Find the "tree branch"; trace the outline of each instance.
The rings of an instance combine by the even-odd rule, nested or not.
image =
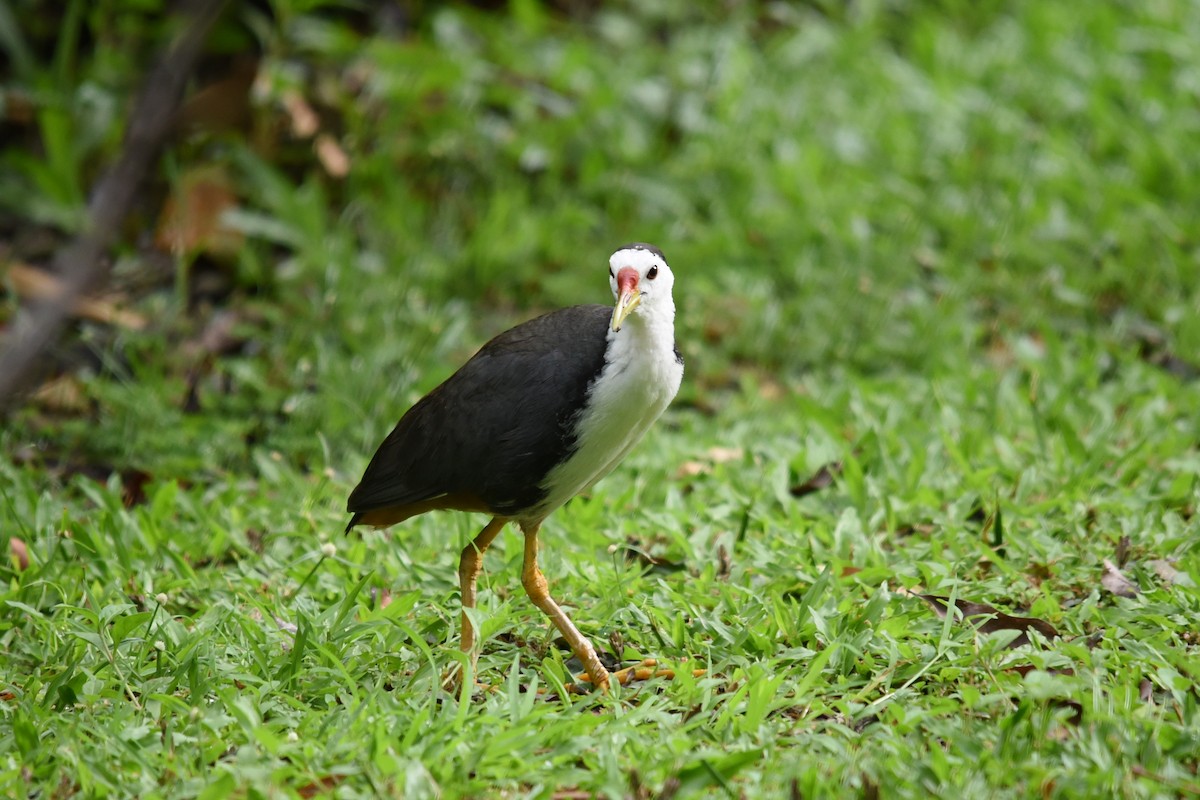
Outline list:
[[[120,157],[95,186],[88,206],[85,230],[55,255],[56,274],[61,277],[61,291],[32,305],[26,314],[19,315],[6,337],[0,356],[0,412],[8,412],[37,376],[46,351],[56,342],[76,301],[106,284],[110,266],[105,258],[133,204],[139,188],[169,134],[188,79],[210,31],[226,5],[226,0],[196,0],[183,15],[184,26],[149,75],[130,118]]]

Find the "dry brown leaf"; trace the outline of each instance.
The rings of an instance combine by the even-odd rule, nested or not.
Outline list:
[[[236,326],[243,321],[242,315],[235,310],[222,310],[212,316],[199,335],[184,342],[181,349],[188,358],[195,359],[224,355],[235,352],[246,343],[246,338],[235,334]]]
[[[1031,562],[1027,571],[1026,576],[1033,585],[1039,587],[1046,581],[1052,578],[1054,574],[1049,564],[1038,562]]]
[[[34,402],[47,411],[54,413],[71,414],[82,414],[90,410],[90,403],[77,375],[65,374],[51,379],[42,384],[33,395]]]
[[[28,125],[33,123],[37,117],[36,113],[38,106],[27,92],[19,88],[8,86],[0,95],[0,118],[12,125]]]
[[[682,562],[677,562],[655,556],[649,553],[646,545],[635,537],[626,538],[626,543],[623,549],[626,560],[632,563],[637,563],[649,567],[654,572],[670,573],[685,570],[687,566]]]
[[[1125,576],[1111,560],[1103,559],[1104,573],[1101,578],[1101,584],[1103,588],[1117,596],[1129,598],[1137,596],[1141,591],[1138,585]]]
[[[676,480],[680,480],[705,474],[711,473],[712,469],[710,465],[704,463],[699,461],[686,461],[677,470],[675,476]]]
[[[1146,562],[1160,579],[1169,584],[1174,584],[1184,582],[1185,575],[1175,568],[1173,560],[1163,559],[1154,559]]]
[[[1063,675],[1072,676],[1076,674],[1072,668],[1058,668],[1040,669],[1030,664],[1023,664],[1006,667],[1004,671],[1018,674],[1023,677],[1034,671],[1042,671],[1052,675]]]
[[[896,528],[894,532],[897,536],[908,536],[918,534],[927,535],[933,533],[937,528],[931,523],[920,522],[918,523],[903,523]]]
[[[742,459],[744,455],[744,449],[735,447],[732,448],[719,446],[713,446],[707,452],[708,458],[715,464],[719,464]]]
[[[761,377],[758,383],[758,394],[760,398],[769,401],[778,401],[788,393],[783,384],[769,377]]]
[[[238,205],[232,182],[223,167],[216,165],[206,165],[189,170],[183,174],[164,204],[160,217],[155,242],[159,248],[175,254],[188,254],[203,252],[220,257],[233,257],[243,245],[243,235],[224,222],[224,213]]]
[[[146,503],[148,498],[145,489],[152,479],[151,473],[137,468],[127,468],[119,471],[122,488],[122,502],[126,508],[132,508]]]
[[[29,568],[30,562],[27,546],[23,540],[17,537],[10,537],[10,549],[11,555],[16,564],[18,571],[23,571]]]
[[[329,794],[345,779],[345,775],[327,775],[301,787],[296,790],[300,797],[305,798],[312,798],[318,795]]]
[[[343,178],[350,172],[350,158],[334,137],[327,133],[321,133],[315,141],[315,149],[318,159],[327,173],[334,178]]]
[[[794,486],[789,491],[793,497],[802,497],[828,487],[833,484],[835,476],[841,473],[843,468],[842,462],[836,461],[822,466],[811,476],[806,480]]]
[[[1008,647],[1017,647],[1030,643],[1028,632],[1034,629],[1048,639],[1056,638],[1059,634],[1054,626],[1043,620],[1036,618],[1019,617],[1006,614],[987,604],[960,600],[955,603],[955,608],[964,620],[972,621],[980,632],[989,633],[1006,630],[1019,630],[1020,634],[1009,643]],[[943,619],[951,606],[948,597],[929,594],[914,595],[925,601]]]
[[[63,290],[63,284],[57,276],[32,266],[16,262],[8,262],[8,278],[17,294],[25,299],[42,300],[59,296]],[[78,300],[72,312],[77,316],[133,330],[139,330],[145,327],[146,319],[138,313],[118,308],[112,300],[102,298],[91,297]]]
[[[255,58],[239,57],[233,61],[228,76],[206,86],[193,94],[180,109],[176,118],[176,126],[185,131],[209,130],[215,131],[242,130],[248,128],[251,120],[250,91],[257,75],[258,63]]]
[[[186,390],[181,407],[187,413],[199,413],[202,408],[200,391],[202,382],[211,374],[218,357],[239,351],[247,343],[247,338],[237,332],[237,326],[244,319],[236,309],[216,312],[210,319],[201,333],[185,342],[182,347],[184,354],[193,362],[186,375]]]
[[[283,104],[289,116],[292,132],[295,137],[305,139],[310,138],[316,134],[319,129],[319,117],[308,102],[298,90],[288,90],[282,97]]]
[[[744,450],[740,448],[730,448],[718,446],[713,446],[706,453],[707,461],[690,460],[683,463],[676,471],[675,478],[679,480],[712,473],[714,465],[739,460],[744,457]]]

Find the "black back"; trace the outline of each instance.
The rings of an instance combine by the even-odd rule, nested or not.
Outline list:
[[[538,486],[549,471],[577,449],[574,428],[591,384],[603,368],[612,309],[601,305],[582,305],[559,310],[518,325],[491,340],[459,370],[408,410],[379,448],[348,502],[348,512],[363,512],[424,501],[446,494],[463,493],[480,497],[495,514],[515,515],[540,503],[546,493]]]

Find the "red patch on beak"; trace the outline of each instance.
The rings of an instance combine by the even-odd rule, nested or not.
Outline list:
[[[622,296],[637,291],[639,280],[639,276],[636,270],[630,267],[624,267],[618,271],[617,276],[618,296]]]

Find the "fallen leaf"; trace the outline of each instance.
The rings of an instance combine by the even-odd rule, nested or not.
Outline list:
[[[1054,574],[1049,564],[1038,562],[1032,562],[1028,568],[1027,577],[1032,584],[1039,587],[1046,581],[1052,578]]]
[[[1161,559],[1154,559],[1146,562],[1160,579],[1169,584],[1183,583],[1187,576],[1175,568],[1173,560]]]
[[[7,123],[20,126],[32,124],[37,119],[36,111],[39,107],[27,92],[10,84],[3,93],[1,104],[3,109],[0,113],[0,117]]]
[[[758,384],[758,396],[763,399],[769,401],[776,401],[784,397],[787,393],[786,388],[779,382],[768,376],[764,376],[759,379]]]
[[[802,497],[833,485],[834,477],[842,472],[843,466],[841,461],[836,461],[824,465],[806,480],[794,486],[789,491],[793,497]]]
[[[1023,677],[1034,671],[1042,671],[1052,675],[1064,675],[1071,676],[1075,675],[1075,671],[1070,668],[1048,668],[1050,669],[1036,667],[1030,664],[1025,664],[1008,667],[1003,671],[1015,673]]]
[[[730,448],[718,446],[713,446],[706,453],[707,461],[691,460],[684,462],[676,471],[675,478],[679,480],[712,473],[714,465],[742,459],[745,451],[741,448]]]
[[[278,629],[288,634],[295,636],[298,632],[298,627],[296,624],[286,620],[279,616],[275,616],[274,619]]]
[[[247,344],[247,337],[236,333],[237,326],[242,320],[242,315],[232,309],[214,314],[200,334],[184,343],[181,350],[193,363],[186,374],[186,392],[181,406],[186,413],[198,413],[202,407],[200,400],[200,384],[212,370],[217,357],[238,352]]]
[[[52,299],[60,296],[64,288],[62,281],[55,275],[27,264],[8,262],[8,279],[17,295],[27,299],[40,300]],[[76,301],[73,312],[76,316],[132,330],[142,330],[146,325],[146,319],[138,313],[121,309],[111,300],[95,297],[85,297]]]
[[[258,64],[256,59],[248,57],[238,57],[233,60],[228,76],[205,86],[190,97],[179,110],[174,124],[183,131],[218,131],[243,130],[249,127],[251,117],[250,92],[257,76]]]
[[[1125,576],[1111,560],[1103,559],[1104,573],[1101,578],[1101,584],[1104,589],[1117,596],[1129,598],[1137,596],[1141,590],[1136,584]]]
[[[918,534],[927,535],[934,532],[936,528],[932,523],[903,523],[893,531],[896,536],[908,536]]]
[[[17,537],[10,537],[10,549],[11,555],[17,566],[18,571],[23,571],[29,568],[30,562],[27,547],[23,540]]]
[[[202,252],[221,257],[233,257],[241,248],[244,238],[241,232],[226,224],[224,214],[238,205],[232,182],[222,165],[204,165],[184,172],[165,201],[159,220],[155,242],[160,249],[175,254],[190,254]]]
[[[1157,367],[1182,380],[1189,381],[1200,379],[1200,366],[1182,358],[1168,348],[1166,333],[1145,323],[1135,334],[1137,340],[1139,355],[1145,362]]]
[[[327,133],[322,133],[317,138],[314,146],[318,159],[325,170],[332,178],[343,178],[350,172],[350,158],[334,137]]]
[[[146,485],[152,480],[152,475],[144,470],[133,468],[128,468],[120,471],[120,475],[122,490],[122,501],[125,508],[132,508],[147,503]]]
[[[643,544],[633,537],[629,537],[623,549],[626,560],[632,563],[638,563],[650,567],[652,572],[672,573],[686,570],[686,565],[682,562],[676,562],[651,555],[645,548]]]
[[[260,529],[256,528],[248,528],[245,532],[247,543],[252,552],[261,555],[265,552],[264,532]]]
[[[42,384],[33,394],[33,400],[40,407],[48,412],[60,414],[84,414],[92,408],[78,376],[73,374],[64,374],[51,379]]]
[[[712,469],[710,465],[697,461],[686,461],[677,470],[675,476],[676,480],[680,480],[705,474],[711,473]]]
[[[1144,703],[1153,703],[1153,683],[1147,678],[1142,678],[1139,684],[1139,699]]]
[[[300,797],[305,798],[311,798],[321,794],[328,794],[342,782],[346,779],[344,775],[327,775],[315,781],[300,787],[296,790]]]
[[[224,310],[213,314],[199,335],[183,343],[182,350],[186,356],[193,359],[237,353],[248,341],[245,336],[235,334],[236,326],[242,321],[242,315],[235,310]]]
[[[708,458],[715,464],[725,463],[727,462],[741,460],[745,454],[743,448],[714,446],[707,451]]]
[[[319,117],[308,102],[300,92],[294,89],[286,91],[283,95],[282,101],[290,119],[292,133],[295,137],[305,139],[310,138],[316,134],[319,128]]]
[[[1037,618],[1019,617],[1006,614],[987,604],[958,600],[954,607],[964,620],[972,621],[980,632],[989,633],[1006,630],[1020,631],[1020,634],[1009,643],[1007,647],[1014,648],[1030,643],[1028,632],[1033,629],[1049,640],[1060,636],[1052,624]],[[940,618],[945,618],[950,606],[949,598],[930,594],[915,594],[931,606]]]

